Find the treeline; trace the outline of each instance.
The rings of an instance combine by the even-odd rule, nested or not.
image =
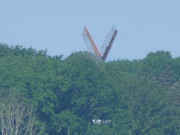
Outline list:
[[[160,51],[153,53],[149,53],[144,59],[131,61],[127,60],[122,60],[107,62],[103,62],[88,52],[79,52],[71,54],[68,58],[62,59],[62,55],[56,56],[49,56],[46,51],[37,51],[31,47],[27,49],[20,46],[11,47],[5,44],[0,44],[0,89],[1,97],[9,97],[8,91],[17,91],[21,96],[17,94],[16,98],[23,98],[23,100],[30,109],[33,105],[36,121],[33,127],[37,127],[36,134],[40,133],[44,135],[131,135],[176,135],[180,134],[180,57],[172,58],[170,52]],[[2,108],[3,100],[1,100],[0,116],[1,122],[0,126],[2,135],[2,120],[7,120],[2,118]],[[29,119],[25,117],[22,122],[26,123]],[[24,129],[19,135],[25,134]],[[16,103],[21,103],[18,99]],[[6,100],[7,103],[11,101]]]

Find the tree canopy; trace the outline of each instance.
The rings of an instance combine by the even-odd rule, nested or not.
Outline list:
[[[134,61],[124,60],[111,61],[105,63],[92,54],[87,52],[77,52],[73,53],[68,57],[62,60],[62,55],[56,56],[48,56],[47,51],[42,50],[38,51],[32,48],[27,49],[20,46],[11,47],[5,44],[0,44],[0,93],[4,92],[4,90],[10,90],[14,89],[19,91],[26,99],[28,103],[36,108],[36,115],[37,119],[46,125],[42,134],[57,135],[61,134],[62,135],[110,135],[146,135],[150,134],[159,135],[180,135],[180,57],[172,58],[171,53],[166,51],[150,52],[143,60],[132,60]]]

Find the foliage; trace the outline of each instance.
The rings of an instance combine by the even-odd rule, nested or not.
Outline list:
[[[5,89],[7,90],[1,90],[0,97],[0,112],[1,130],[1,134],[4,135],[39,135],[43,132],[44,124],[39,121],[38,120],[35,114],[35,108],[31,105],[29,105],[27,101],[23,96],[18,90],[11,90]]]
[[[43,134],[56,135],[60,134],[63,135],[103,135],[114,135],[118,134],[125,135],[144,135],[153,134],[176,135],[180,134],[180,61],[180,57],[172,58],[170,52],[160,51],[153,53],[149,53],[144,59],[131,61],[127,60],[121,60],[108,62],[104,63],[93,55],[87,52],[81,52],[73,53],[68,57],[63,60],[62,55],[58,56],[48,56],[46,51],[41,50],[37,51],[32,48],[27,49],[20,46],[10,47],[8,45],[0,44],[0,89],[19,89],[21,93],[27,97],[28,103],[30,103],[37,108],[36,114],[41,121],[45,121],[46,125],[45,130]],[[92,119],[98,119],[102,121],[110,120],[110,123],[93,124]]]

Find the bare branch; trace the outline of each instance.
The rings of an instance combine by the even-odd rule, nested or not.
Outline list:
[[[43,129],[44,129],[44,123],[43,126],[41,128],[37,127],[37,125],[39,122],[35,114],[35,108],[27,102],[25,100],[23,96],[19,91],[11,90],[4,90],[3,93],[0,93],[0,111],[1,129],[1,134],[4,135],[37,135],[41,134]]]

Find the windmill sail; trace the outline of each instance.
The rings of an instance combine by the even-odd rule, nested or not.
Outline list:
[[[91,46],[91,47],[94,51],[96,55],[97,55],[101,58],[102,58],[101,54],[98,49],[96,45],[89,32],[87,28],[85,26],[84,30],[83,34],[84,32],[83,36],[84,34],[84,40],[87,47],[90,48],[89,46]],[[89,45],[89,43],[90,43],[90,44]]]
[[[115,27],[114,25],[113,27],[108,34],[105,39],[101,48],[101,53],[103,57],[101,58],[105,61],[109,53],[114,41],[116,36],[118,32]]]
[[[85,30],[85,27],[82,34],[82,35],[84,42],[88,50],[89,52],[90,50],[90,52],[95,54],[95,53],[91,44],[91,41],[89,39]]]
[[[89,32],[87,28],[85,27],[83,32],[82,35],[82,36],[84,40],[85,44],[90,52],[94,53],[100,58],[105,61],[109,53],[113,43],[117,34],[117,29],[116,31],[115,27],[113,27],[106,37],[101,48],[101,52],[99,51],[97,46],[96,45]]]

